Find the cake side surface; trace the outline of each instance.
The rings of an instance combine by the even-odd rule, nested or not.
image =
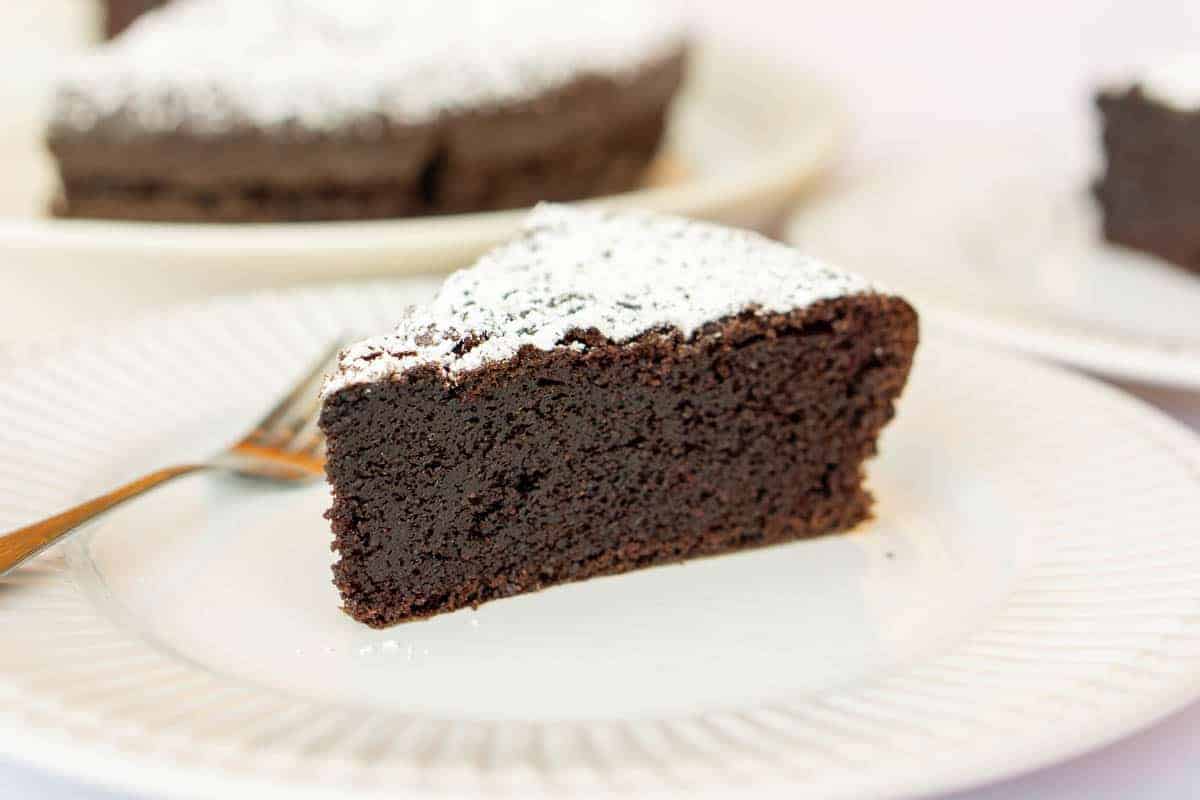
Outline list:
[[[1103,216],[1103,235],[1112,243],[1144,251],[1191,270],[1200,271],[1200,103],[1193,108],[1165,102],[1138,85],[1128,88],[1103,92],[1096,98],[1101,117],[1105,167],[1093,190]]]
[[[619,345],[593,331],[576,333],[578,346],[543,351],[527,345],[509,359],[473,370],[453,384],[433,365],[418,366],[393,379],[349,385],[328,395],[322,420],[330,446],[329,474],[336,498],[329,513],[340,558],[333,572],[347,612],[368,625],[384,626],[571,581],[848,530],[870,516],[871,498],[863,486],[863,467],[902,390],[917,342],[917,316],[902,299],[870,292],[825,300],[784,315],[746,312],[710,323],[692,337],[654,332]]]
[[[349,347],[326,384],[321,424],[328,438],[338,585],[348,612],[365,623],[381,626],[587,577],[846,530],[870,513],[861,470],[906,381],[918,337],[917,315],[905,301],[754,234],[669,217],[540,207],[524,235],[449,279],[430,307],[412,310],[396,332]]]

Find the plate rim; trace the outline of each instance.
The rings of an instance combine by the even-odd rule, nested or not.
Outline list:
[[[967,336],[986,345],[1008,349],[1114,379],[1152,386],[1200,391],[1200,345],[1175,343],[1096,329],[1091,325],[1060,321],[1017,309],[983,308],[958,303],[945,295],[925,296],[909,292],[921,304],[926,320],[951,332]],[[784,226],[786,241],[805,250],[804,231],[810,230],[808,216],[841,209],[875,185],[889,183],[923,173],[922,167],[940,160],[927,156],[911,155],[897,164],[883,165],[876,163],[843,176],[826,197],[817,197],[793,210]],[[986,130],[972,143],[959,143],[950,149],[957,159],[968,155],[995,157],[998,146],[1036,143],[1026,137]]]
[[[180,783],[185,776],[230,791],[245,791],[250,781],[245,776],[213,775],[198,766],[165,768],[139,755],[101,753],[109,748],[107,742],[64,742],[44,731],[22,729],[18,712],[0,709],[0,752],[16,761],[107,786],[142,792],[150,791],[170,796],[199,795],[198,782],[181,791]],[[1099,748],[1148,727],[1195,700],[1200,693],[1200,672],[1173,682],[1171,692],[1160,692],[1156,702],[1126,707],[1118,722],[1107,720],[1104,730],[1077,731],[1075,736],[1063,736],[1061,730],[1050,731],[1033,756],[1025,757],[1020,764],[1012,763],[1012,753],[1001,752],[973,763],[953,776],[914,773],[914,783],[904,787],[903,796],[919,792],[960,790],[1027,773]],[[1159,409],[1115,387],[1084,375],[1009,353],[988,355],[1055,381],[1064,381],[1082,391],[1096,393],[1124,414],[1136,415],[1156,441],[1156,448],[1169,450],[1189,466],[1200,484],[1200,436]],[[345,291],[346,285],[334,288],[255,292],[188,306],[194,312],[256,301]],[[269,782],[253,788],[264,797],[298,796],[296,785]],[[348,797],[342,789],[308,788],[298,794],[303,797]],[[98,332],[99,337],[118,336],[129,329],[132,323],[115,323]],[[86,350],[90,344],[77,341],[59,351],[56,358],[66,358]],[[0,366],[0,377],[7,379],[29,362],[27,358]],[[169,317],[174,312],[165,310],[144,316],[141,323]],[[954,347],[975,350],[977,345],[956,343]],[[712,789],[712,796],[724,796],[728,789]],[[375,796],[372,791],[354,792],[355,797]],[[701,787],[695,792],[704,797],[709,790]],[[9,687],[0,681],[0,697]],[[363,285],[353,291],[364,294]],[[82,760],[71,756],[86,755]]]
[[[1054,326],[1019,315],[985,314],[963,311],[935,301],[926,301],[927,318],[946,329],[972,337],[984,344],[1018,351],[1037,358],[1047,359],[1068,367],[1074,367],[1114,379],[1129,381],[1144,385],[1200,392],[1200,350],[1181,349],[1166,345],[1157,346],[1150,340],[1124,340],[1119,337],[1100,333],[1093,334],[1067,326]]]

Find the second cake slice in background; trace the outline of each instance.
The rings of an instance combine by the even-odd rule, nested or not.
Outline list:
[[[1200,79],[1200,59],[1189,57],[1167,61],[1157,67],[1143,71],[1131,84],[1106,88],[1095,98],[1102,117],[1105,170],[1093,189],[1103,215],[1103,234],[1109,242],[1149,253],[1200,274]]]

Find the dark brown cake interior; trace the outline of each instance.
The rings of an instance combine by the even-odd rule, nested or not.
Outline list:
[[[1127,91],[1101,94],[1096,100],[1103,118],[1103,140],[1107,164],[1105,171],[1093,190],[1103,212],[1103,235],[1113,243],[1141,250],[1192,270],[1200,271],[1200,111],[1185,112],[1157,103],[1135,87]]]
[[[432,368],[417,368],[394,380],[347,387],[328,398],[322,419],[330,447],[329,475],[336,494],[330,517],[340,558],[334,575],[350,615],[373,626],[383,626],[573,580],[845,530],[867,518],[872,499],[862,486],[862,467],[904,386],[917,342],[917,318],[910,306],[899,298],[869,294],[826,301],[790,314],[759,316],[749,313],[708,325],[690,341],[656,332],[619,346],[590,331],[577,334],[587,351],[523,349],[517,358],[470,373],[453,386]]]

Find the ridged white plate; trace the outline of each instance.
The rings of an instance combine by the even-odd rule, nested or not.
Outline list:
[[[0,184],[0,296],[7,297],[9,312],[0,323],[0,341],[31,324],[68,326],[80,320],[111,319],[136,311],[211,295],[313,281],[428,272],[460,267],[490,247],[511,237],[526,211],[516,211],[363,222],[238,225],[191,225],[51,220],[44,213],[56,183],[53,165],[42,149],[39,103],[14,101],[14,118],[0,133],[0,162],[6,177]],[[839,143],[843,119],[840,104],[819,81],[747,54],[706,46],[696,50],[687,87],[675,108],[662,167],[647,188],[597,202],[669,212],[750,226],[779,223],[798,194],[829,164]],[[31,109],[22,122],[19,108]]]
[[[878,499],[877,518],[856,533],[562,587],[378,632],[343,616],[330,581],[325,489],[269,491],[229,479],[198,477],[126,508],[0,587],[0,752],[91,780],[168,795],[347,798],[440,796],[459,791],[526,798],[615,794],[733,796],[750,784],[768,797],[896,797],[972,784],[1051,762],[1126,734],[1193,699],[1200,684],[1200,444],[1182,429],[1124,395],[1055,369],[936,338],[923,344],[909,390],[869,475]],[[379,329],[432,288],[425,282],[243,297],[150,318],[0,376],[0,529],[15,526],[156,465],[209,451],[251,421],[333,335],[351,328]]]
[[[930,317],[971,338],[1024,351],[1122,379],[1200,390],[1200,276],[1141,253],[1107,244],[1099,233],[1099,212],[1088,191],[1098,168],[1086,142],[1075,141],[1067,148],[1023,135],[993,135],[949,149],[933,148],[929,156],[864,175],[795,215],[787,237],[798,247],[869,275],[924,302]]]

